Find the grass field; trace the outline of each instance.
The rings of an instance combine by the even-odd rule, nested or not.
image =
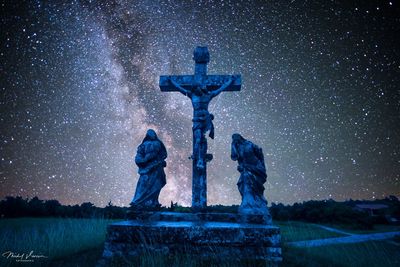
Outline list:
[[[0,250],[1,254],[10,251],[16,254],[28,253],[32,251],[36,255],[42,255],[48,258],[35,259],[36,264],[41,265],[47,264],[53,260],[63,258],[67,256],[98,248],[102,246],[104,242],[107,224],[113,221],[101,219],[73,219],[51,218],[19,218],[17,219],[4,219],[0,220]],[[0,259],[0,266],[9,265],[16,261],[2,256]]]
[[[312,267],[323,266],[325,267],[330,266],[336,267],[337,266],[372,267],[391,267],[400,266],[400,248],[399,244],[394,244],[387,241],[371,241],[363,243],[333,245],[319,247],[305,248],[297,248],[284,246],[283,250],[284,256],[283,266],[308,266]]]
[[[329,227],[331,227],[343,230],[344,231],[353,234],[365,234],[372,233],[385,232],[400,231],[400,226],[398,225],[380,225],[382,224],[374,225],[373,228],[374,229],[366,230],[355,229],[354,226],[343,225],[333,224],[323,224]]]
[[[0,219],[0,252],[12,251],[18,253],[28,253],[33,250],[35,254],[46,255],[48,258],[34,260],[37,266],[94,266],[101,255],[107,226],[112,221],[101,219],[73,219],[51,218],[20,218],[18,219]],[[343,236],[339,234],[330,232],[311,224],[299,222],[274,222],[281,227],[284,260],[282,266],[400,266],[400,249],[399,242],[382,241],[378,242],[368,242],[356,244],[336,245],[308,248],[297,248],[285,246],[286,242]],[[263,261],[208,261],[195,259],[188,255],[181,255],[172,257],[150,254],[139,257],[133,266],[230,266],[269,266]],[[0,266],[21,266],[21,263],[15,263],[15,260],[0,257]],[[126,263],[116,262],[116,266],[126,266]],[[28,263],[24,265],[33,266]]]
[[[286,242],[297,241],[317,239],[335,237],[346,236],[341,234],[328,231],[324,229],[318,227],[312,224],[300,222],[273,222],[278,226],[279,226],[281,230],[282,242]]]

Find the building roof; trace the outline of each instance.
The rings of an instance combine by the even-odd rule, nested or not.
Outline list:
[[[356,207],[362,209],[368,209],[375,210],[388,208],[388,206],[384,204],[357,204]]]

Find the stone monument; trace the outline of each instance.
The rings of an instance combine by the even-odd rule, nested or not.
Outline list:
[[[232,135],[231,155],[231,159],[238,162],[238,166],[237,168],[240,173],[240,177],[237,186],[242,197],[242,201],[240,206],[238,212],[244,216],[259,216],[267,224],[272,224],[272,220],[267,205],[267,201],[264,196],[264,187],[263,185],[266,181],[267,176],[263,153],[261,148],[249,141],[245,139],[239,134],[236,133]]]
[[[187,213],[154,211],[158,206],[158,196],[161,189],[165,184],[164,170],[167,151],[153,130],[149,130],[143,142],[139,147],[136,159],[140,176],[132,205],[135,212],[129,214],[131,220],[110,224],[107,229],[107,235],[102,258],[97,265],[107,265],[114,257],[122,257],[126,262],[130,258],[149,253],[176,254],[188,253],[199,257],[214,257],[230,259],[258,259],[267,260],[270,266],[277,265],[282,261],[279,227],[273,226],[267,207],[267,202],[263,194],[267,175],[261,148],[237,134],[232,135],[231,159],[237,161],[240,174],[238,187],[242,197],[242,202],[237,213],[221,213],[207,212],[207,190],[206,171],[207,163],[212,159],[212,155],[207,153],[207,131],[210,138],[214,137],[213,115],[209,113],[208,106],[211,100],[223,91],[239,91],[241,86],[241,75],[207,75],[207,66],[209,55],[207,47],[197,47],[194,52],[195,74],[178,76],[160,76],[160,91],[178,91],[190,98],[193,108],[193,152],[190,158],[192,162],[192,213]],[[147,181],[155,187],[147,186]]]
[[[135,163],[138,165],[138,172],[140,176],[137,185],[135,194],[131,204],[132,209],[137,211],[144,210],[153,210],[158,208],[161,206],[158,201],[158,199],[161,189],[166,185],[166,176],[164,170],[166,166],[167,151],[163,143],[159,140],[155,131],[151,129],[149,129],[142,143],[139,145],[135,159]]]
[[[192,167],[192,209],[195,211],[205,210],[207,203],[207,180],[206,163],[212,160],[212,154],[207,154],[207,140],[205,136],[206,132],[209,131],[209,137],[214,139],[214,127],[212,121],[214,118],[213,114],[209,114],[208,107],[211,100],[223,91],[240,91],[241,85],[241,75],[207,75],[207,65],[210,59],[209,53],[207,47],[196,47],[193,58],[195,62],[194,75],[164,76],[160,76],[160,87],[162,92],[176,91],[181,93],[190,98],[193,108],[193,125],[192,129],[193,133],[193,152],[191,158],[193,160]]]

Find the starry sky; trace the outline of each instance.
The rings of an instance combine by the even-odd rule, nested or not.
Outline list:
[[[74,1],[7,1],[1,1],[0,84],[1,93],[0,144],[0,198],[9,195],[57,199],[64,204],[77,204],[88,201],[103,207],[110,201],[116,205],[127,206],[133,196],[138,178],[134,155],[148,128],[154,128],[168,149],[167,183],[160,195],[160,202],[166,206],[172,201],[189,206],[191,202],[191,181],[192,107],[189,99],[178,92],[161,92],[158,86],[159,75],[192,74],[194,70],[193,51],[197,45],[208,45],[211,58],[208,69],[210,74],[242,74],[242,88],[241,92],[223,92],[210,103],[210,111],[214,114],[215,138],[207,143],[214,159],[208,166],[208,204],[240,204],[240,196],[236,185],[239,175],[230,156],[231,134],[237,132],[263,148],[268,174],[265,195],[268,201],[288,204],[313,199],[371,199],[400,194],[400,14],[398,1],[233,1],[160,1],[156,0]]]

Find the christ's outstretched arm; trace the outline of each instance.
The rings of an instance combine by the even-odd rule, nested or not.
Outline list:
[[[233,80],[233,75],[232,77],[218,89],[214,91],[211,92],[211,96],[214,97],[216,96],[223,91],[229,86],[232,84]]]
[[[182,87],[172,79],[169,76],[168,80],[174,85],[177,90],[186,96],[189,96],[190,98],[190,91],[185,89],[185,88]]]

